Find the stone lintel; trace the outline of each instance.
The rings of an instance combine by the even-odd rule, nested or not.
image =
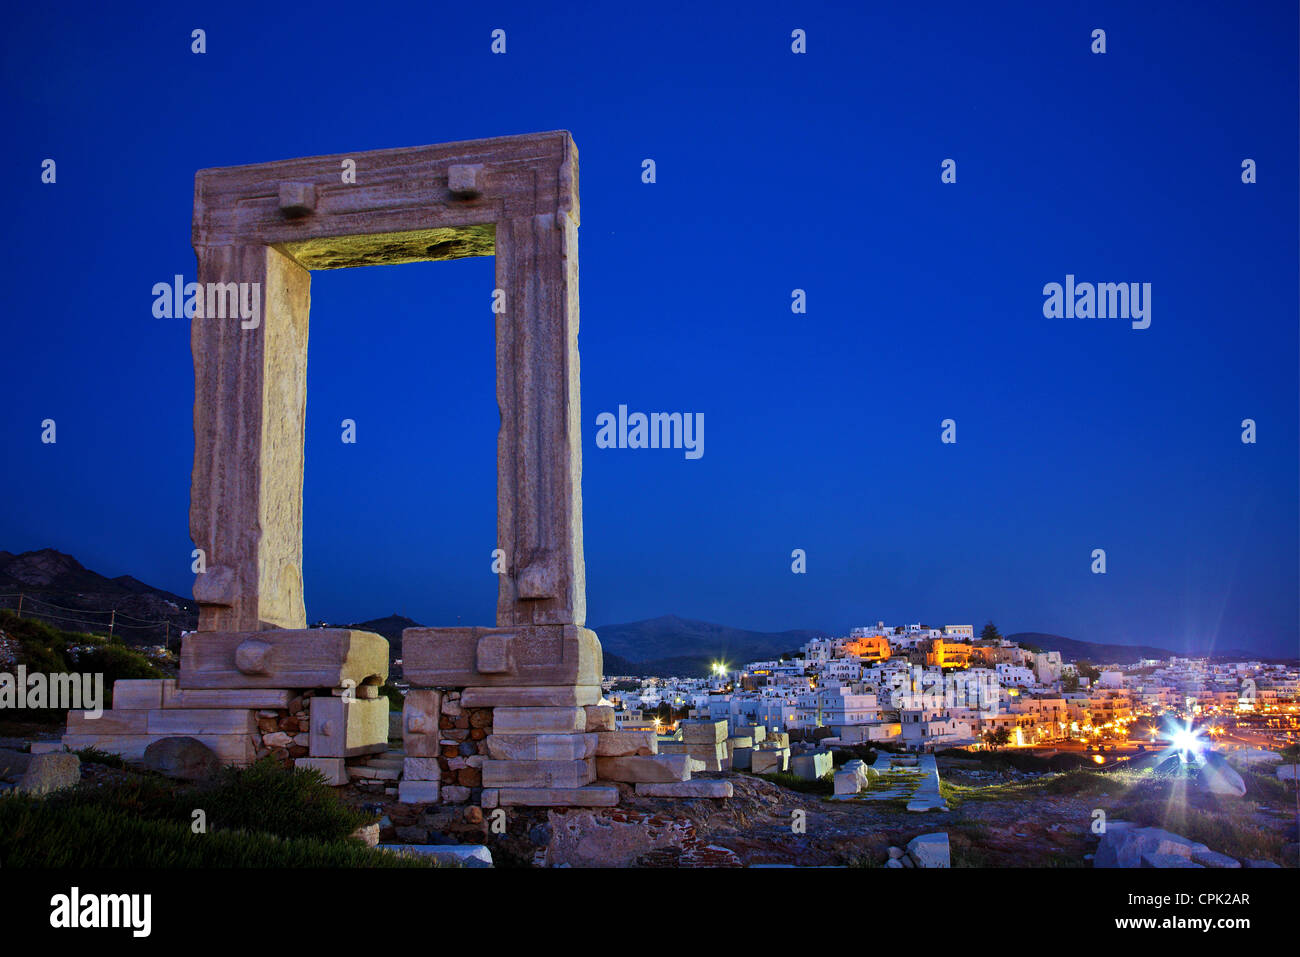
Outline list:
[[[493,627],[412,628],[403,630],[403,669],[406,679],[417,686],[482,689],[495,688],[599,687],[603,674],[603,657],[598,637],[588,628],[572,625],[528,625]],[[513,703],[498,698],[500,704]]]
[[[279,629],[263,631],[225,632],[196,632],[183,638],[179,684],[181,689],[315,689],[382,684],[388,676],[389,642],[378,634],[346,629]]]
[[[568,132],[555,131],[424,146],[343,153],[197,171],[195,179],[193,241],[195,245],[281,244],[291,254],[295,243],[334,237],[385,235],[431,228],[455,228],[559,211],[578,221],[577,151]],[[391,259],[311,264],[308,268],[335,268]],[[343,182],[347,162],[355,165],[355,182]],[[492,245],[469,255],[492,255]]]

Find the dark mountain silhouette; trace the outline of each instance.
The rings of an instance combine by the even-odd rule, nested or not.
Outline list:
[[[366,631],[378,634],[388,639],[390,646],[390,658],[395,661],[402,657],[402,632],[404,628],[423,627],[420,623],[408,617],[393,613],[388,616],[342,626],[352,629]]]
[[[1144,658],[1163,659],[1176,656],[1210,657],[1237,660],[1262,658],[1258,653],[1234,649],[1192,652],[1171,650],[1153,646],[1087,642],[1047,633],[1023,632],[1005,636],[1008,640],[1047,651],[1059,651],[1066,661],[1086,660],[1093,663],[1132,663]]]
[[[18,611],[20,602],[23,617],[37,618],[66,631],[115,634],[131,645],[151,645],[178,640],[181,631],[197,627],[197,607],[194,600],[150,586],[127,574],[111,579],[82,566],[73,556],[48,548],[16,554],[0,550],[0,607]]]
[[[669,615],[631,623],[603,625],[595,628],[607,656],[606,673],[615,673],[608,660],[611,655],[625,659],[647,674],[674,674],[682,676],[707,674],[713,662],[724,662],[733,666],[749,661],[777,657],[816,638],[827,637],[828,633],[816,630],[793,630],[773,633],[747,630]],[[656,670],[646,670],[652,664]]]

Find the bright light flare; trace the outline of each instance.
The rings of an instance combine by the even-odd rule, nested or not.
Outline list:
[[[1195,731],[1190,726],[1176,729],[1171,736],[1171,747],[1178,752],[1182,761],[1187,762],[1190,757],[1199,759],[1202,748],[1199,731]]]

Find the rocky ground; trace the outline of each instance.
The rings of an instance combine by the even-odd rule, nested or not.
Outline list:
[[[1128,772],[1078,771],[1062,775],[940,759],[942,790],[949,810],[907,812],[905,800],[837,801],[822,793],[801,792],[744,772],[698,775],[732,781],[734,797],[728,800],[674,800],[638,796],[624,784],[619,807],[587,810],[506,808],[498,812],[469,805],[403,805],[393,796],[354,783],[342,790],[347,801],[383,816],[379,838],[385,844],[487,844],[498,867],[538,866],[741,867],[750,865],[886,867],[890,847],[905,847],[916,836],[933,832],[947,832],[953,867],[1091,867],[1099,844],[1094,822],[1131,821],[1137,826],[1163,828],[1239,860],[1262,860],[1294,867],[1300,849],[1294,791],[1266,776],[1245,773],[1245,796],[1214,794],[1175,780]],[[0,741],[0,750],[13,757],[0,788],[17,785],[28,755],[13,756],[27,741],[47,734],[22,734]],[[94,786],[134,772],[82,762],[82,784]]]
[[[943,778],[949,811],[908,812],[901,802],[834,801],[820,794],[800,793],[743,772],[702,776],[730,779],[736,794],[730,801],[639,798],[627,787],[618,808],[563,811],[517,808],[504,809],[504,833],[493,833],[492,814],[473,807],[411,806],[388,801],[370,805],[385,813],[381,841],[419,843],[483,843],[491,847],[497,866],[863,866],[886,866],[890,846],[902,847],[918,835],[939,831],[948,832],[953,866],[1024,867],[1090,867],[1100,839],[1093,828],[1100,812],[1108,820],[1134,819],[1192,835],[1235,856],[1262,858],[1293,866],[1297,848],[1295,809],[1282,800],[1263,801],[1186,791],[1171,805],[1168,784],[1083,774],[1050,784],[1058,775],[1036,775],[1010,770],[969,774],[950,768]],[[1184,807],[1185,815],[1162,813],[1165,806]],[[1210,821],[1223,832],[1202,837]],[[355,795],[358,802],[375,801],[373,792]]]

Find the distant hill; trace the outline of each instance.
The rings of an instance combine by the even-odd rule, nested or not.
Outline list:
[[[1195,652],[1175,651],[1154,646],[1099,643],[1081,641],[1047,633],[1024,632],[1004,636],[1009,640],[1025,645],[1041,648],[1046,651],[1059,651],[1066,660],[1086,660],[1093,663],[1132,663],[1144,658],[1164,659],[1173,656],[1206,656],[1235,660],[1260,658],[1259,653],[1235,649],[1223,649],[1214,651],[1212,655],[1204,651]]]
[[[193,599],[155,588],[129,575],[109,578],[82,566],[73,556],[48,548],[16,554],[0,550],[0,600],[0,607],[17,610],[21,593],[23,617],[37,618],[63,630],[108,634],[110,628],[128,644],[137,646],[161,644],[168,636],[175,642],[182,631],[197,628],[197,607]]]
[[[793,649],[821,632],[788,632],[775,634],[746,631],[666,616],[652,621],[595,628],[602,644],[605,675],[632,674],[651,676],[701,677],[709,673],[714,662],[724,660],[733,665],[745,660],[773,656]],[[402,658],[402,633],[405,628],[422,627],[422,623],[395,613],[388,616],[339,626],[381,634],[390,642],[391,657],[395,660]],[[621,653],[612,645],[611,637],[625,647],[640,642],[653,650],[657,648],[680,649],[685,653],[642,658],[641,652]]]
[[[669,615],[631,623],[602,625],[595,628],[607,656],[606,673],[615,673],[609,656],[625,659],[642,673],[687,676],[707,675],[712,663],[721,661],[733,666],[752,660],[778,657],[781,653],[793,650],[813,639],[827,637],[828,633],[816,630],[796,630],[763,633]]]
[[[421,623],[409,618],[395,613],[388,616],[339,627],[370,632],[380,635],[388,639],[390,646],[390,658],[394,660],[402,658],[402,632],[404,628],[422,627]]]

